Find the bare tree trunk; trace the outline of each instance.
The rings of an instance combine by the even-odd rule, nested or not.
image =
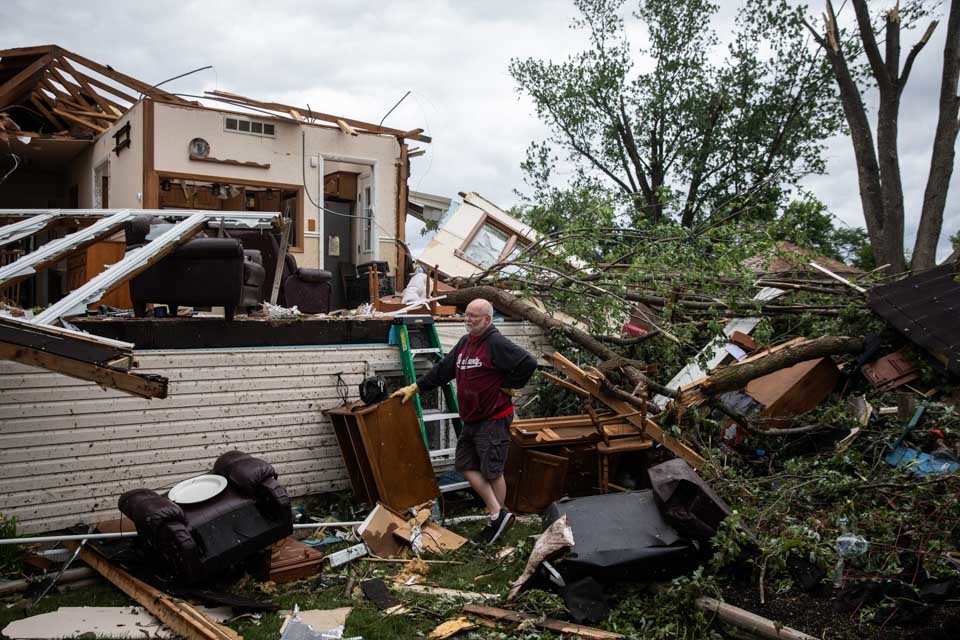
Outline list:
[[[465,305],[477,298],[485,299],[495,306],[515,316],[529,321],[539,326],[548,332],[560,334],[604,361],[619,359],[620,355],[589,334],[569,324],[562,322],[526,303],[507,291],[488,285],[482,285],[448,292],[444,301],[445,304]],[[623,371],[634,386],[642,381],[655,390],[660,387],[633,366],[624,366]]]
[[[832,355],[851,354],[860,353],[864,347],[863,337],[826,336],[800,342],[769,354],[761,358],[740,364],[735,364],[719,370],[707,377],[700,389],[706,396],[713,396],[743,387],[752,380],[799,363]]]
[[[947,28],[940,93],[938,123],[935,136],[930,168],[911,266],[915,270],[933,267],[936,262],[936,250],[942,227],[943,214],[954,164],[956,142],[960,125],[957,114],[960,109],[960,97],[958,93],[958,80],[960,76],[960,0],[952,0]]]

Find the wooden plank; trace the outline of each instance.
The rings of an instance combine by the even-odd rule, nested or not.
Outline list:
[[[31,83],[39,80],[52,59],[52,55],[47,53],[21,71],[2,85],[0,85],[0,108],[8,106],[25,91],[25,87]]]
[[[201,446],[229,440],[257,439],[277,436],[275,432],[285,428],[292,434],[304,437],[325,436],[330,433],[330,423],[311,412],[300,412],[245,416],[235,419],[207,421],[202,431],[198,431],[193,420],[153,424],[134,424],[109,427],[98,426],[81,429],[63,429],[38,433],[0,434],[0,459],[5,463],[22,462],[36,459],[36,447],[43,446],[45,454],[52,458],[65,457],[67,451],[92,455],[133,450],[141,446],[169,447],[171,436],[175,436],[178,443]]]
[[[72,76],[86,94],[93,99],[104,112],[111,113],[111,107],[117,107],[119,106],[102,96],[93,88],[85,77],[77,71],[65,57],[58,57],[53,63]]]
[[[328,373],[320,378],[311,378],[303,375],[282,377],[208,379],[189,382],[172,382],[168,380],[168,395],[173,396],[181,394],[209,394],[214,395],[250,391],[262,391],[286,389],[312,389],[335,386],[337,378],[334,374]],[[16,404],[41,404],[52,399],[48,388],[18,391],[14,394],[4,394],[0,401],[0,406]],[[55,400],[62,406],[67,406],[70,402],[90,399],[91,395],[87,384],[58,389]],[[343,375],[344,382],[351,388],[356,388],[362,380],[363,376],[362,371]],[[106,399],[119,399],[125,397],[122,392],[115,390],[104,390],[95,397]]]
[[[665,432],[654,422],[648,418],[644,422],[639,415],[627,415],[633,412],[633,406],[624,401],[604,393],[598,380],[590,376],[576,365],[558,353],[547,356],[547,360],[556,368],[572,379],[575,383],[587,390],[595,397],[614,411],[625,415],[625,419],[672,452],[689,463],[695,469],[701,469],[708,470],[713,473],[712,467],[708,467],[707,461],[694,451],[678,440]]]
[[[148,96],[152,96],[156,95],[161,96],[168,100],[179,103],[189,104],[189,102],[160,89],[151,86],[141,81],[134,78],[118,72],[108,67],[72,52],[66,50],[62,50],[62,55],[79,64],[103,76]]]
[[[621,634],[586,626],[500,608],[472,604],[468,604],[463,607],[464,612],[485,618],[517,624],[526,622],[537,627],[563,634],[569,634],[590,640],[613,640],[626,638]]]
[[[148,379],[139,374],[70,359],[27,347],[0,342],[0,358],[40,367],[121,390],[134,395],[146,398],[165,398],[167,394],[167,379]]]
[[[341,118],[336,119],[336,123],[342,132],[348,135],[353,136],[358,136],[359,132],[347,123]]]
[[[67,91],[77,104],[83,105],[87,109],[92,109],[96,106],[96,102],[90,97],[83,94],[81,86],[67,79],[56,65],[56,60],[53,60],[48,69],[49,76],[62,86]]]
[[[71,64],[71,74],[79,80],[82,76],[83,81],[98,89],[108,92],[114,96],[130,102],[132,107],[139,99],[99,80],[88,75],[75,70]],[[111,102],[110,104],[115,108],[119,108],[124,112],[128,111],[129,107],[122,107],[121,105]],[[69,64],[66,59],[61,59],[62,62]]]
[[[175,461],[165,461],[161,463],[110,467],[73,472],[67,464],[57,473],[43,474],[32,477],[24,476],[22,472],[19,477],[9,479],[4,482],[5,488],[11,495],[21,491],[60,488],[86,484],[127,482],[133,486],[143,486],[143,480],[160,476],[164,480],[158,486],[188,478],[193,475],[207,472],[218,455],[229,451],[230,447],[212,447],[208,450],[187,450],[181,453],[192,456]],[[303,462],[306,471],[323,460],[330,461],[330,466],[339,467],[339,458],[332,448],[325,450],[322,458],[315,452],[302,449],[275,450],[273,446],[261,446],[254,443],[244,443],[251,455],[261,455],[273,462]]]
[[[167,626],[180,636],[192,640],[241,640],[241,636],[231,629],[212,621],[188,603],[174,598],[164,593],[113,565],[95,550],[90,547],[84,547],[81,551],[80,558],[127,595],[143,606]]]
[[[404,138],[408,132],[400,130],[373,124],[345,117],[333,115],[275,102],[262,102],[236,94],[222,91],[207,91],[205,93],[232,101],[236,104],[255,107],[285,113],[295,110],[301,113],[306,113],[313,118],[336,124],[338,119],[351,126],[369,133],[387,134]],[[431,142],[431,137],[418,134],[414,139],[423,142]]]
[[[33,56],[49,54],[57,48],[52,45],[44,45],[40,46],[36,46],[15,48],[0,50],[0,58],[9,58]]]
[[[57,118],[55,114],[47,108],[41,100],[36,91],[29,97],[30,101],[38,111],[44,115],[48,120],[52,124],[59,129],[65,129],[67,128],[65,124]]]
[[[59,108],[54,108],[54,113],[66,119],[90,129],[98,133],[102,133],[107,130],[107,128],[90,122],[90,121]]]
[[[240,442],[263,451],[279,451],[291,445],[289,438],[277,433],[264,434],[232,432],[232,439],[200,437],[178,442],[176,448],[167,448],[148,442],[134,441],[143,445],[141,449],[118,451],[113,449],[108,442],[95,453],[91,453],[93,442],[73,446],[75,455],[68,457],[57,457],[59,453],[7,464],[7,468],[0,470],[1,477],[12,477],[26,470],[18,469],[16,465],[28,465],[30,473],[38,475],[60,473],[67,469],[74,472],[165,462],[177,462],[188,458],[194,453],[199,457],[209,457],[208,449],[223,447],[238,447]],[[334,457],[338,452],[336,438],[328,431],[326,435],[321,435],[317,427],[306,429],[300,442],[301,449],[316,458],[320,452]],[[267,434],[274,437],[262,437]]]

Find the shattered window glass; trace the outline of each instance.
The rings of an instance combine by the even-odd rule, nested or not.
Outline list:
[[[498,258],[505,248],[509,238],[507,234],[492,225],[485,224],[477,233],[463,254],[472,262],[486,268],[496,263]]]

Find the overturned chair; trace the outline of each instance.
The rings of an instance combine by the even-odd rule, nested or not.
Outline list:
[[[237,308],[250,310],[262,301],[260,294],[266,276],[259,251],[244,250],[240,240],[229,238],[193,238],[129,281],[135,316],[145,316],[147,303],[167,304],[170,315],[176,315],[178,306],[223,307],[227,321],[232,321]],[[127,252],[146,244],[152,228],[164,223],[161,219],[144,215],[127,222],[125,228]]]
[[[284,488],[279,484],[275,470],[269,463],[239,451],[232,451],[221,455],[211,472],[227,479],[226,487],[217,495],[196,504],[178,504],[148,489],[137,489],[126,492],[119,499],[119,510],[134,522],[138,533],[137,544],[153,564],[157,574],[182,584],[191,584],[205,581],[263,551],[292,533],[292,517],[289,498]]]

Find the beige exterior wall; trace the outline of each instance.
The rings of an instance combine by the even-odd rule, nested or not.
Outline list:
[[[232,114],[275,124],[277,136],[270,138],[224,130],[224,117],[232,113],[155,103],[155,169],[159,172],[182,173],[240,180],[300,185],[305,184],[311,198],[304,197],[304,252],[296,255],[300,266],[321,267],[320,241],[323,236],[323,217],[317,205],[322,205],[323,177],[337,161],[372,167],[374,178],[374,212],[380,241],[372,254],[361,254],[352,246],[353,260],[358,263],[374,259],[387,260],[395,270],[396,246],[389,238],[396,238],[396,163],[400,147],[395,138],[370,135],[349,136],[336,128],[302,125],[267,117],[259,118],[254,114]],[[188,142],[198,136],[210,143],[210,157],[271,165],[266,169],[190,160]],[[359,221],[355,221],[355,237],[360,238]],[[310,232],[309,220],[314,220],[316,231]]]
[[[143,159],[143,106],[139,101],[119,120],[106,131],[98,136],[91,147],[86,149],[70,162],[67,171],[67,188],[77,184],[80,208],[95,208],[95,177],[97,168],[106,163],[106,170],[109,177],[108,206],[112,209],[142,209]],[[117,154],[113,152],[115,144],[113,134],[128,122],[131,124],[130,135],[131,145]]]

